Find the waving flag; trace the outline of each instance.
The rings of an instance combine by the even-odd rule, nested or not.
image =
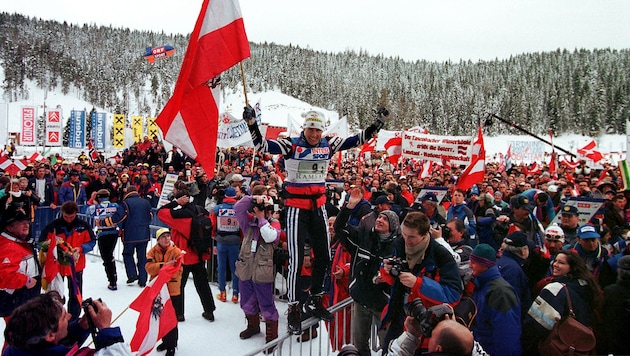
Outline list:
[[[366,152],[372,152],[375,150],[377,137],[373,137],[373,138],[369,140],[363,144],[360,151],[358,155],[358,161],[361,162]]]
[[[169,293],[167,284],[172,278],[175,273],[180,270],[183,258],[180,256],[175,265],[165,265],[159,272],[157,277],[148,283],[142,292],[129,306],[132,309],[140,312],[136,325],[136,330],[130,343],[131,350],[135,352],[140,356],[149,354],[160,339],[177,326],[177,320]]]
[[[47,237],[49,245],[42,271],[42,288],[47,291],[54,290],[58,292],[64,298],[65,285],[60,272],[60,265],[57,246],[57,238],[54,232],[50,232]]]
[[[22,160],[16,159],[11,159],[6,156],[0,157],[0,167],[4,172],[8,173],[12,176],[15,176],[19,172],[27,167],[27,163]]]
[[[38,152],[34,152],[28,159],[28,161],[32,163],[37,162],[39,162],[45,160],[45,157]]]
[[[555,151],[552,151],[549,164],[548,166],[550,175],[557,175],[557,153],[556,155]]]
[[[597,146],[596,142],[592,139],[590,142],[583,147],[579,149],[578,148],[578,153],[583,156],[595,162],[596,162],[600,161],[603,157],[602,153],[600,151],[596,150]]]
[[[477,139],[473,142],[472,157],[471,164],[466,168],[457,181],[456,187],[465,190],[469,189],[474,185],[483,181],[485,177],[485,147],[483,138],[481,125],[479,125]]]
[[[384,147],[387,152],[389,161],[394,165],[397,165],[398,161],[401,156],[402,152],[402,137],[395,137],[390,139],[385,143]]]
[[[201,164],[206,172],[214,171],[216,150],[219,110],[220,83],[219,74],[251,55],[238,0],[204,0],[201,10],[190,39],[173,95],[155,121],[163,131],[165,139],[180,149]]]

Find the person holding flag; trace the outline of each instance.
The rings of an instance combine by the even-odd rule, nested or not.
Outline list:
[[[156,231],[157,244],[147,252],[147,262],[145,266],[151,280],[155,279],[160,271],[165,266],[171,266],[175,265],[183,252],[171,241],[171,234],[168,228],[162,228]],[[167,283],[167,287],[172,304],[181,304],[183,301],[180,291],[182,272],[181,264],[180,268],[176,270],[171,278]],[[158,352],[166,350],[166,356],[174,356],[178,340],[178,328],[176,323],[174,328],[161,338],[163,342],[155,348]]]
[[[61,240],[70,247],[71,261],[70,265],[60,265],[61,276],[68,277],[69,298],[68,303],[68,312],[72,315],[71,320],[75,320],[79,318],[81,309],[82,297],[81,295],[83,282],[82,273],[86,265],[86,259],[85,254],[93,250],[96,243],[96,238],[91,226],[86,222],[76,217],[79,210],[78,205],[73,201],[67,201],[61,207],[61,217],[54,220],[47,224],[42,231],[40,236],[48,237],[51,233],[55,235],[58,240]]]
[[[326,202],[326,187],[325,182],[330,160],[337,152],[360,146],[375,135],[384,125],[385,121],[389,116],[389,111],[382,106],[377,109],[374,123],[359,133],[347,138],[321,136],[325,130],[326,118],[322,113],[312,110],[302,114],[305,118],[303,129],[299,137],[291,137],[265,140],[258,127],[255,110],[249,106],[245,106],[242,118],[247,122],[256,150],[265,153],[280,154],[284,157],[287,174],[283,193],[285,200],[288,250],[290,258],[288,278],[288,332],[298,335],[302,334],[301,323],[301,311],[298,303],[296,286],[302,267],[305,243],[309,243],[314,253],[314,260],[310,298],[306,305],[314,316],[329,321],[333,320],[332,315],[322,304],[322,290],[325,273],[330,261],[330,251],[327,221]]]

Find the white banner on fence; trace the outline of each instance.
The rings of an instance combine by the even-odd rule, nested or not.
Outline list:
[[[471,157],[472,136],[441,136],[425,134],[414,132],[404,131],[402,139],[402,158],[412,158],[418,160],[428,160],[440,163],[446,162],[452,165],[469,165]]]
[[[237,119],[229,113],[225,112],[220,115],[219,122],[217,142],[217,146],[220,148],[225,148],[241,146],[253,147],[252,139],[246,122],[242,119]]]

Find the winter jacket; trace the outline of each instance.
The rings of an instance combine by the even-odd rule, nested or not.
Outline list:
[[[81,182],[73,183],[70,181],[65,181],[61,186],[58,193],[58,200],[60,205],[67,201],[73,201],[80,205],[85,204],[87,200],[86,192],[85,187]]]
[[[630,311],[628,307],[630,304],[630,280],[617,280],[616,284],[610,285],[604,288],[605,301],[603,311],[604,328],[606,339],[605,352],[617,355],[630,354],[630,342],[628,342],[626,333],[621,331],[626,330],[628,320],[630,320]]]
[[[41,287],[40,278],[40,270],[34,249],[30,242],[21,240],[11,236],[3,232],[0,236],[0,272],[0,316],[4,317],[10,315],[14,309],[23,304],[27,301],[39,295]],[[29,277],[38,279],[37,285],[30,289],[26,288],[27,281]]]
[[[72,222],[68,223],[62,217],[52,221],[44,227],[39,238],[46,239],[52,232],[58,239],[60,238],[73,248],[80,247],[80,257],[75,263],[75,268],[76,272],[82,272],[86,265],[86,259],[85,254],[93,250],[96,243],[96,238],[91,225],[77,217]],[[62,276],[71,276],[72,272],[70,266],[60,265],[60,272]]]
[[[494,266],[474,278],[475,289],[472,297],[477,306],[478,310],[475,323],[472,329],[475,340],[479,342],[487,353],[491,355],[521,355],[521,313],[519,301],[511,285],[502,278],[497,266]]]
[[[225,244],[241,244],[241,234],[239,225],[234,213],[234,204],[236,203],[236,199],[232,198],[225,198],[222,203],[215,206],[210,217],[211,217],[213,228],[213,236],[216,241]]]
[[[473,213],[471,209],[464,204],[458,205],[451,205],[447,212],[447,221],[453,218],[457,218],[464,221],[468,235],[471,239],[471,240],[476,238],[476,221]]]
[[[552,283],[547,284],[535,299],[528,311],[523,322],[523,340],[527,339],[536,345],[547,337],[556,322],[569,313],[568,304],[566,293],[568,289],[576,319],[581,323],[587,326],[591,326],[595,323],[594,304],[594,299],[591,290],[584,280],[571,279],[568,275],[554,278]],[[563,289],[562,282],[568,287]]]
[[[407,288],[396,278],[382,269],[380,273],[382,279],[392,286],[387,309],[381,321],[383,327],[389,325],[386,338],[386,344],[402,334],[405,314],[403,305],[419,298],[426,308],[443,303],[454,304],[458,303],[461,298],[463,290],[463,285],[458,266],[450,251],[431,238],[425,252],[424,259],[413,267],[411,271],[418,278],[413,288]],[[401,238],[394,242],[395,251],[404,251],[405,241]],[[403,252],[401,256],[406,256]]]
[[[181,254],[181,250],[172,243],[165,249],[158,244],[152,247],[147,253],[147,261],[145,265],[145,268],[152,281],[157,275],[166,262],[175,261]],[[180,288],[183,268],[175,273],[167,285],[170,296],[178,296],[181,292]]]
[[[131,243],[148,241],[151,237],[149,224],[150,225],[152,218],[152,209],[150,203],[141,197],[135,192],[131,192],[126,195],[115,213],[111,217],[104,219],[106,226],[113,226],[117,224],[123,231],[122,243]]]
[[[36,177],[31,177],[28,182],[28,188],[33,194],[35,196],[39,198],[36,205],[44,206],[48,206],[54,202],[54,189],[52,183],[48,181],[44,178],[44,196],[40,198],[37,194],[37,181]]]
[[[387,239],[381,240],[373,228],[357,228],[347,223],[353,210],[343,207],[335,222],[335,235],[352,256],[351,273],[349,291],[355,302],[367,308],[378,310],[382,310],[387,303],[388,299],[389,286],[382,284],[376,285],[373,280],[378,274],[383,259],[402,255],[403,249],[396,251],[394,247],[394,241],[403,239],[395,233]]]
[[[508,251],[504,251],[501,257],[497,259],[496,264],[503,279],[504,279],[512,286],[520,301],[522,311],[521,316],[524,316],[531,304],[531,293],[528,280],[522,267],[525,262],[522,258]]]
[[[196,215],[198,210],[202,208],[192,203],[188,203],[183,206],[179,206],[175,200],[159,208],[157,214],[159,219],[164,223],[171,228],[171,237],[173,242],[177,247],[186,252],[183,258],[183,265],[193,265],[209,259],[210,257],[209,251],[205,251],[201,253],[196,252],[191,248],[190,241],[190,232],[192,217]]]
[[[281,228],[280,224],[277,220],[257,219],[256,216],[248,211],[252,204],[252,196],[244,197],[234,205],[234,211],[240,227],[244,234],[244,238],[240,250],[238,259],[236,262],[236,274],[241,282],[251,280],[255,283],[273,283],[275,276],[275,270],[273,262],[274,251],[278,243],[280,235]],[[270,240],[266,241],[261,234],[263,227],[269,231],[275,230],[275,240]]]

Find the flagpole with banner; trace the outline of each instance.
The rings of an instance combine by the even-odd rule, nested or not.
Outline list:
[[[204,0],[187,48],[173,94],[156,120],[164,135],[165,139],[180,149],[201,164],[205,172],[213,172],[216,164],[217,134],[218,130],[220,89],[220,74],[250,56],[250,49],[238,0]]]

